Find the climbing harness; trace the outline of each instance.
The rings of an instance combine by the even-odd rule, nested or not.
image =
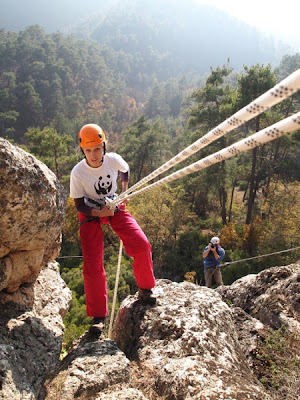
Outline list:
[[[97,206],[100,210],[105,206],[109,206],[112,202],[112,201],[118,197],[118,195],[116,194],[112,194],[112,195],[104,197],[103,199],[100,199],[97,201],[94,200],[89,198],[86,198],[87,201]]]
[[[113,195],[106,197],[100,202],[98,202],[92,199],[88,198],[87,197],[88,202],[89,202],[97,206],[97,208],[101,210],[104,206],[110,206],[111,202],[118,196],[115,194],[114,194]],[[92,216],[90,215],[84,220],[79,224],[81,225],[87,222],[91,222],[95,220],[99,220],[101,218],[97,216]],[[124,211],[124,209],[120,208],[117,205],[114,213],[116,213],[119,211]]]
[[[91,222],[95,220],[99,220],[100,217],[95,216],[91,216],[91,215],[89,216],[81,222],[80,221],[80,225],[81,225],[87,222]]]

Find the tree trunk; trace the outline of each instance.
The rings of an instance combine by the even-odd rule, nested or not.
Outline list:
[[[235,178],[232,184],[231,196],[230,200],[230,204],[228,214],[228,223],[232,222],[231,221],[232,212],[233,200],[235,188],[236,182],[236,178]]]
[[[225,170],[225,161],[222,161],[221,166],[221,174],[220,174],[222,181],[221,179],[219,190],[219,196],[221,208],[221,216],[223,225],[226,225],[227,223],[227,213],[226,208],[227,198],[227,194],[225,186],[226,171]]]
[[[247,212],[246,220],[246,224],[250,224],[251,223],[252,215],[253,208],[256,195],[256,192],[258,187],[256,177],[257,152],[257,148],[252,149],[252,163],[250,179],[249,186],[249,194]],[[260,116],[257,116],[255,120],[256,127],[256,131],[257,133],[260,129]]]
[[[246,223],[246,224],[250,224],[251,222],[252,213],[255,197],[255,175],[256,171],[257,153],[257,148],[252,149],[252,162],[251,173],[249,183],[249,194],[247,210]]]

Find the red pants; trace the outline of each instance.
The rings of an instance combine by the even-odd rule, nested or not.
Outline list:
[[[106,217],[90,222],[83,223],[80,227],[80,235],[82,250],[84,261],[83,268],[84,284],[86,299],[86,308],[87,316],[96,317],[102,317],[108,315],[107,298],[107,291],[106,276],[103,263],[104,256],[102,224],[108,222],[121,240],[128,255],[134,258],[133,265],[133,270],[138,287],[146,289],[152,289],[155,285],[155,279],[153,273],[151,246],[146,236],[133,217],[126,211],[120,210],[111,217]],[[87,216],[79,213],[79,219],[81,223]]]

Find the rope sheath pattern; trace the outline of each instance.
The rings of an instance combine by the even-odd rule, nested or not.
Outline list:
[[[111,202],[110,206],[112,207],[119,204],[125,199],[130,198],[129,193],[161,174],[198,151],[214,141],[240,126],[246,122],[272,107],[297,92],[300,88],[300,69],[299,69],[293,73],[245,107],[240,110],[232,116],[210,131],[205,135],[186,148],[157,169],[128,189],[119,195],[116,199]]]
[[[152,184],[134,192],[126,196],[127,200],[139,194],[173,181],[197,171],[199,171],[222,161],[230,158],[244,151],[247,151],[256,147],[274,140],[290,132],[300,129],[300,111],[292,116],[278,122],[242,140],[200,160],[182,169],[171,174]]]
[[[118,262],[116,274],[115,284],[114,291],[113,302],[111,312],[110,320],[109,324],[108,337],[110,340],[112,337],[112,330],[114,318],[115,309],[116,303],[117,295],[119,280],[121,264],[122,254],[123,247],[123,243],[120,239],[120,245],[119,249]]]

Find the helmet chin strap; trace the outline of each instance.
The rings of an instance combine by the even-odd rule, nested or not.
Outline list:
[[[106,152],[106,145],[104,141],[103,144],[103,153],[101,161],[100,160],[99,164],[103,164],[104,158],[104,156]]]
[[[104,156],[106,152],[106,145],[104,141],[103,144],[103,153],[101,161],[100,160],[99,164],[103,164],[104,158]]]

